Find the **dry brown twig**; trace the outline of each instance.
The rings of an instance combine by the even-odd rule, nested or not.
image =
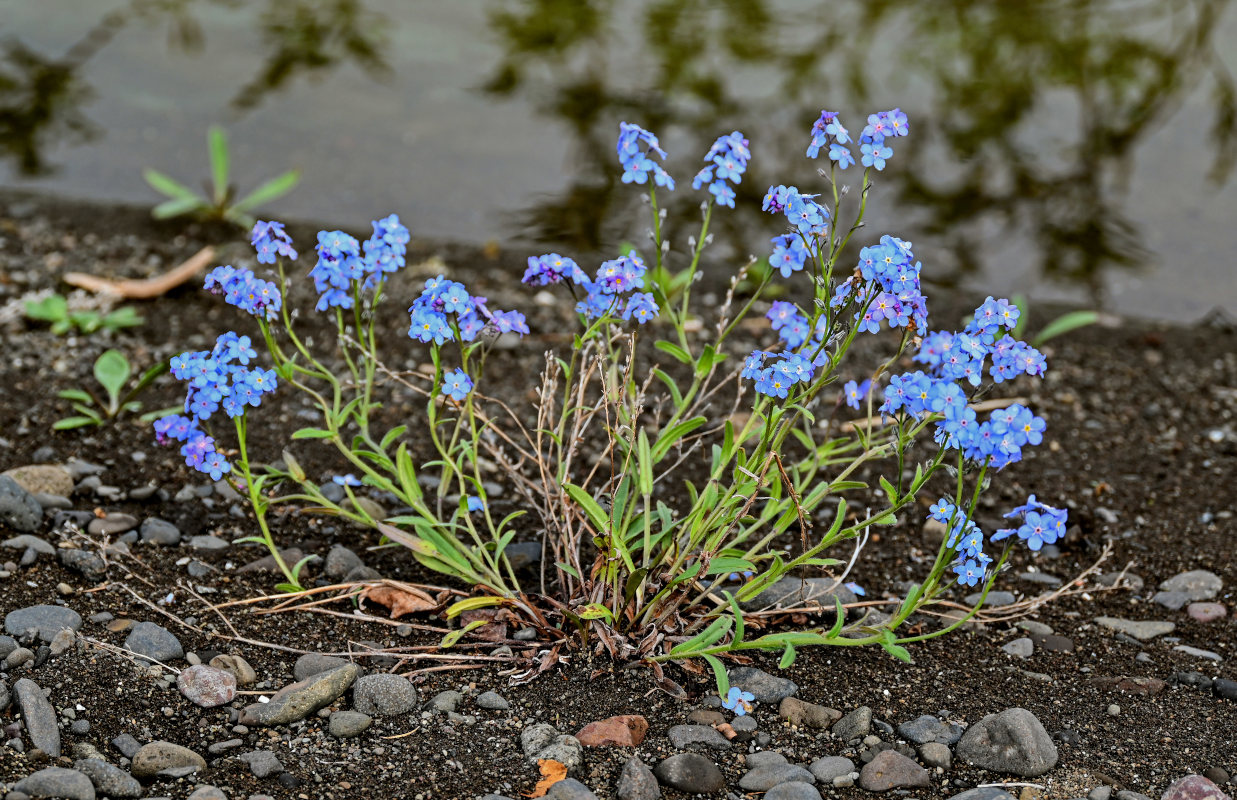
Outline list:
[[[145,279],[131,279],[115,281],[84,273],[72,272],[64,275],[63,280],[70,285],[96,293],[113,295],[129,299],[150,299],[162,296],[172,289],[190,280],[205,268],[214,259],[215,247],[208,245],[174,269],[153,278]]]

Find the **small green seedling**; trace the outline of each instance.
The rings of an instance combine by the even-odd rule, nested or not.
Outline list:
[[[84,334],[91,334],[103,328],[114,332],[127,327],[139,326],[144,323],[144,318],[137,313],[133,307],[124,306],[106,314],[94,310],[70,311],[66,297],[58,294],[53,294],[40,301],[26,301],[24,311],[28,319],[50,323],[52,332],[58,335],[66,334],[75,328]]]
[[[297,185],[300,175],[299,170],[290,170],[262,184],[240,200],[233,202],[234,188],[229,182],[230,160],[226,135],[222,128],[213,125],[208,132],[208,146],[212,180],[211,195],[209,199],[161,172],[148,168],[143,171],[143,177],[150,186],[170,198],[152,209],[152,216],[157,219],[164,219],[190,214],[209,220],[222,220],[250,229],[256,220],[247,213],[252,209],[285,195]]]
[[[1083,327],[1097,323],[1101,314],[1092,310],[1080,310],[1066,313],[1047,324],[1034,336],[1027,337],[1027,341],[1033,346],[1037,348],[1052,339]],[[1015,295],[1013,301],[1020,311],[1019,321],[1011,334],[1016,339],[1026,338],[1026,329],[1029,323],[1030,312],[1028,300],[1025,296]]]
[[[106,394],[98,395],[84,389],[69,389],[58,392],[59,397],[72,401],[72,405],[78,415],[61,419],[53,424],[53,430],[67,430],[90,426],[100,426],[124,413],[137,413],[143,405],[136,397],[160,375],[169,369],[165,361],[148,369],[126,393],[122,393],[132,374],[131,366],[127,358],[118,350],[110,349],[100,355],[93,367],[94,376]],[[144,422],[150,422],[162,416],[179,411],[179,407],[161,409],[143,414],[139,419]]]

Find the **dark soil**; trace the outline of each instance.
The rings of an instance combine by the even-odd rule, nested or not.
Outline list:
[[[1043,588],[1016,576],[1029,568],[1069,579],[1091,566],[1109,542],[1108,574],[1126,567],[1145,580],[1145,589],[1073,593],[1039,608],[1032,616],[1077,644],[1074,653],[1038,651],[1025,661],[1001,652],[1000,645],[1024,634],[1000,622],[913,645],[910,666],[875,650],[808,650],[784,673],[800,685],[799,698],[848,712],[863,704],[893,726],[928,712],[970,723],[1014,705],[1029,709],[1054,733],[1065,731],[1058,767],[1039,780],[1046,798],[1076,797],[1103,783],[1158,796],[1172,780],[1216,766],[1237,774],[1237,705],[1190,686],[1172,685],[1149,697],[1107,688],[1102,679],[1125,676],[1167,679],[1180,670],[1237,680],[1233,617],[1204,625],[1150,601],[1158,583],[1186,570],[1209,569],[1225,581],[1218,601],[1234,606],[1237,491],[1237,331],[1221,325],[1176,326],[1124,321],[1078,331],[1048,344],[1049,378],[1013,385],[1050,424],[1046,443],[996,477],[980,522],[986,528],[1029,493],[1070,509],[1072,533],[1060,548],[1035,558],[1021,552],[996,587],[1034,598]],[[475,726],[444,730],[442,719],[419,715],[380,719],[358,740],[327,737],[323,719],[243,735],[245,750],[272,748],[295,780],[256,779],[238,760],[218,756],[203,775],[150,785],[148,793],[184,797],[196,782],[222,786],[231,796],[468,798],[493,791],[514,796],[531,790],[538,776],[519,752],[518,733],[532,721],[549,721],[566,734],[612,714],[643,714],[651,728],[638,753],[650,767],[673,752],[665,735],[713,689],[712,677],[671,666],[667,673],[689,691],[691,702],[675,701],[657,688],[648,669],[616,669],[610,662],[573,649],[562,664],[528,685],[509,686],[500,666],[414,674],[423,700],[444,689],[495,689],[512,703],[507,713],[461,708],[479,718]],[[140,369],[183,350],[204,348],[222,330],[246,331],[247,319],[193,284],[139,307],[148,323],[120,333],[60,338],[11,314],[3,319],[4,369],[0,387],[0,468],[74,458],[103,465],[102,482],[128,490],[153,484],[165,490],[142,502],[75,497],[75,508],[163,517],[189,535],[214,532],[230,540],[257,531],[251,516],[229,514],[230,502],[171,501],[180,488],[211,483],[153,442],[149,426],[125,420],[101,428],[53,435],[50,424],[69,412],[56,391],[87,384],[93,359],[107,347],[120,347]],[[272,690],[289,681],[297,652],[363,651],[365,641],[392,648],[435,645],[447,622],[421,615],[412,631],[353,617],[347,601],[325,607],[343,616],[303,612],[263,615],[236,607],[214,616],[187,592],[186,560],[192,554],[219,570],[191,584],[211,588],[214,603],[272,592],[273,575],[234,570],[264,553],[235,545],[218,556],[139,546],[132,557],[113,558],[107,580],[95,586],[46,557],[0,581],[0,613],[40,603],[67,603],[85,618],[100,611],[166,625],[192,652],[239,652]],[[227,242],[225,230],[152,224],[141,211],[0,195],[0,305],[37,289],[68,290],[57,279],[67,271],[140,278],[170,269],[208,241]],[[390,288],[383,333],[392,369],[412,369],[428,354],[407,339],[404,307],[426,275],[444,271],[499,307],[526,311],[534,334],[490,362],[487,388],[527,407],[546,349],[570,347],[568,305],[538,305],[518,282],[527,253],[483,252],[413,240],[406,270]],[[80,704],[93,727],[83,738],[65,732],[65,753],[79,740],[115,756],[109,740],[120,734],[177,742],[205,755],[207,745],[230,738],[229,707],[201,710],[114,654],[89,648],[66,653],[31,673],[60,709]],[[373,532],[295,512],[280,517],[275,532],[281,543],[324,555],[335,542],[351,547],[387,578],[447,586],[398,549],[364,552],[378,542]],[[905,519],[867,546],[852,574],[872,600],[898,596],[905,581],[924,575],[932,558],[916,519]],[[758,706],[754,714],[775,747],[793,761],[854,753],[828,735],[786,726],[774,707]],[[1098,616],[1173,620],[1180,643],[1217,652],[1222,663],[1187,656],[1162,639],[1137,646],[1091,623]],[[257,411],[255,452],[277,458],[291,430],[308,423],[282,392]],[[589,749],[581,779],[608,798],[629,750]],[[1006,778],[959,764],[933,780],[932,796]],[[950,326],[977,298],[939,298],[931,294],[936,327]],[[296,452],[310,475],[324,479],[343,466],[326,453],[303,447]],[[0,781],[12,782],[39,768],[18,754],[0,750]],[[174,404],[183,396],[175,382],[164,377],[142,398],[150,409]],[[423,414],[422,400],[394,393],[386,410],[392,420]],[[424,660],[392,664],[362,656],[367,668],[409,672],[444,663]],[[253,265],[246,243],[223,243],[218,262]],[[738,745],[715,759],[734,785],[743,768]],[[81,634],[119,646],[125,636],[88,621]],[[315,228],[291,229],[303,254],[311,250]],[[826,797],[853,798],[868,794],[857,788],[823,790]],[[517,655],[534,656],[542,646],[509,641]],[[777,674],[777,653],[754,663]],[[498,502],[501,511],[518,506],[509,490]],[[59,535],[48,524],[40,534],[54,543]],[[280,647],[228,640],[226,634]],[[1041,325],[1052,313],[1036,307]],[[77,593],[62,598],[62,581]]]

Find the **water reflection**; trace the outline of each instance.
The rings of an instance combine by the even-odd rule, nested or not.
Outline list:
[[[22,176],[40,175],[54,169],[43,153],[62,143],[89,141],[101,133],[81,109],[96,96],[85,76],[89,71],[89,62],[126,27],[137,24],[154,31],[163,28],[168,49],[185,53],[200,53],[208,44],[204,27],[196,14],[204,8],[246,10],[245,0],[132,0],[106,13],[59,58],[39,54],[11,35],[0,47],[0,156],[13,161]],[[263,49],[261,65],[256,75],[239,88],[230,103],[233,120],[261,104],[265,98],[284,89],[299,77],[321,75],[347,64],[355,64],[374,80],[389,77],[391,70],[384,54],[390,19],[366,9],[364,0],[270,0],[254,14]]]
[[[230,127],[238,159],[306,168],[305,186],[280,212],[348,224],[389,207],[422,221],[424,235],[480,242],[495,238],[588,258],[636,237],[637,192],[619,183],[613,145],[619,120],[638,122],[660,134],[681,187],[670,199],[680,247],[701,197],[687,186],[697,161],[716,135],[739,128],[751,139],[755,156],[739,194],[739,211],[714,216],[715,257],[763,254],[774,223],[756,210],[767,185],[785,182],[816,186],[815,163],[803,159],[808,127],[826,104],[856,128],[866,111],[900,106],[911,115],[912,135],[883,174],[869,221],[875,232],[894,230],[914,239],[933,275],[955,281],[983,270],[1003,290],[1042,290],[1044,277],[1087,286],[1098,303],[1104,289],[1161,259],[1187,260],[1189,274],[1160,271],[1139,298],[1139,313],[1155,313],[1169,289],[1179,304],[1214,303],[1213,286],[1237,303],[1237,287],[1227,271],[1232,229],[1217,209],[1237,199],[1231,176],[1237,153],[1237,91],[1229,71],[1237,30],[1226,0],[581,0],[491,0],[487,3],[389,0],[60,0],[55,13],[28,1],[0,14],[0,174],[35,176],[66,163],[64,173],[38,182],[65,193],[150,202],[140,168],[200,161],[201,131],[214,122]]]
[[[897,196],[896,220],[912,216],[918,235],[945,244],[955,279],[979,269],[1009,237],[1024,240],[1043,275],[1084,283],[1100,303],[1105,269],[1142,265],[1148,256],[1142,228],[1128,213],[1129,180],[1137,160],[1158,158],[1147,146],[1152,136],[1199,89],[1207,95],[1193,125],[1209,129],[1203,153],[1213,187],[1229,180],[1237,147],[1237,110],[1233,81],[1214,44],[1228,0],[1152,0],[1140,3],[1076,0],[1012,3],[999,0],[861,0],[823,5],[746,0],[712,3],[673,0],[633,3],[527,0],[515,12],[502,3],[490,21],[505,53],[485,88],[496,96],[521,98],[562,123],[575,137],[577,167],[566,190],[520,210],[516,226],[533,238],[593,252],[611,246],[617,233],[604,228],[603,215],[633,194],[615,182],[612,147],[617,119],[626,118],[687,141],[686,152],[703,151],[716,133],[740,126],[756,142],[776,138],[778,163],[756,159],[747,186],[750,201],[767,184],[806,175],[801,156],[807,127],[824,100],[861,125],[855,111],[899,104],[911,114],[914,143],[899,148],[898,165],[880,178]],[[736,250],[742,234],[758,221],[730,216]],[[623,74],[610,68],[615,60],[638,66]]]

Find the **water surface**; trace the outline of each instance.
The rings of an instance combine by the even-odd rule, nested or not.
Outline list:
[[[1237,184],[1231,176],[1237,145],[1237,22],[1227,0],[1038,0],[838,0],[821,4],[799,0],[529,0],[522,2],[356,0],[0,0],[0,183],[78,197],[154,204],[158,199],[139,176],[150,165],[196,187],[206,179],[205,130],[222,123],[232,138],[235,181],[242,191],[291,166],[304,170],[303,183],[268,212],[365,228],[366,220],[395,211],[422,237],[567,252],[581,259],[609,256],[624,241],[643,241],[638,191],[620,183],[613,145],[620,119],[639,123],[659,133],[680,186],[671,201],[670,235],[681,249],[698,218],[690,178],[713,137],[739,128],[751,139],[754,156],[736,211],[714,216],[716,269],[765,253],[779,226],[757,209],[770,183],[821,184],[804,156],[808,128],[823,106],[839,111],[855,132],[869,111],[899,106],[911,116],[911,130],[873,190],[867,234],[894,233],[914,242],[932,283],[1082,302],[1136,315],[1191,320],[1215,308],[1237,311]]]

